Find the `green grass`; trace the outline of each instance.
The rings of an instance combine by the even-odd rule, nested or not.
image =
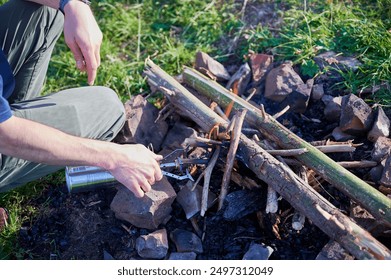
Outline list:
[[[249,40],[244,43],[243,51],[250,49],[257,51],[269,50],[279,60],[292,60],[294,64],[302,65],[302,74],[315,75],[319,70],[312,59],[316,55],[328,50],[332,50],[342,55],[357,57],[364,65],[356,72],[343,73],[345,80],[341,88],[354,93],[371,86],[390,83],[391,79],[391,20],[390,14],[391,0],[375,1],[369,1],[288,1],[292,7],[284,13],[284,23],[278,37],[273,37],[267,28],[259,27],[253,30],[248,30]],[[390,89],[383,89],[373,96],[373,99],[386,105],[390,100]]]
[[[279,13],[285,18],[276,37],[276,31],[260,25],[249,27],[241,20],[242,1],[169,0],[157,1],[125,1],[103,0],[93,2],[93,9],[104,37],[101,53],[102,62],[95,84],[113,88],[124,102],[132,95],[149,91],[142,73],[145,59],[150,56],[155,62],[169,73],[174,75],[181,72],[183,65],[192,66],[196,51],[202,50],[224,62],[229,60],[241,62],[249,50],[274,54],[276,60],[291,60],[296,64],[301,66],[302,73],[311,76],[318,74],[319,70],[312,58],[323,51],[330,50],[358,58],[363,64],[359,71],[344,73],[345,81],[339,85],[343,91],[355,92],[369,86],[390,83],[391,75],[391,0],[353,0],[349,1],[301,0],[276,1],[276,5],[282,1],[287,10]],[[64,184],[63,176],[57,174],[29,184],[14,191],[0,195],[0,205],[8,208],[11,213],[11,223],[0,235],[0,258],[22,258],[28,254],[17,243],[18,232],[22,224],[29,224],[40,210],[34,202],[46,188]],[[53,54],[43,94],[66,88],[86,85],[86,75],[76,69],[72,55],[61,36]],[[391,92],[385,89],[371,97],[385,106],[391,104]],[[229,45],[225,44],[235,37],[239,38],[237,48],[228,54]],[[249,5],[268,1],[250,1]]]

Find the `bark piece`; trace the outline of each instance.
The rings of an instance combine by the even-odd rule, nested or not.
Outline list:
[[[164,120],[159,120],[155,123],[159,113],[158,109],[140,95],[136,95],[129,100],[125,104],[126,118],[126,122],[123,128],[117,137],[115,141],[119,143],[138,143],[147,146],[151,143],[155,151],[159,151],[165,136],[167,135],[168,125]]]
[[[236,191],[227,195],[224,203],[223,214],[224,219],[229,221],[233,221],[241,219],[245,216],[258,211],[265,208],[265,200],[264,193],[260,189],[250,190],[245,189],[243,190]]]
[[[372,142],[376,142],[376,140],[380,137],[388,137],[389,135],[390,125],[390,121],[388,117],[386,115],[382,107],[378,107],[378,110],[376,111],[374,123],[371,129],[368,134],[368,140]]]
[[[373,117],[372,110],[366,102],[362,99],[353,94],[348,95],[343,97],[341,106],[340,127],[343,132],[353,135],[359,136],[369,131],[372,126],[373,122]]]
[[[176,246],[177,252],[183,253],[186,252],[193,252],[199,254],[203,253],[203,248],[201,239],[195,234],[189,231],[184,230],[180,229],[175,229],[175,230],[171,232],[170,237]]]
[[[142,235],[136,239],[136,249],[139,255],[140,256],[145,259],[163,259],[166,255],[168,251],[169,245],[168,247],[168,242],[166,229],[161,229],[147,235]]]
[[[196,69],[202,73],[203,73],[216,80],[219,81],[229,80],[231,77],[229,73],[221,63],[212,58],[207,54],[203,52],[197,52],[196,57],[195,65],[195,69]]]
[[[330,242],[326,244],[316,258],[316,260],[353,260],[354,258],[338,243],[334,241],[330,241]]]
[[[285,63],[271,70],[268,74],[266,78],[265,93],[265,97],[269,99],[277,102],[281,102],[289,95],[299,86],[305,85],[304,83],[298,74],[294,70],[291,63]]]
[[[167,220],[172,210],[171,206],[176,197],[176,194],[173,188],[165,177],[161,180],[153,185],[151,191],[147,192],[142,198],[135,197],[133,193],[124,187],[121,187],[111,203],[110,207],[115,213],[116,218],[126,221],[140,228],[153,229],[157,229],[159,225]]]

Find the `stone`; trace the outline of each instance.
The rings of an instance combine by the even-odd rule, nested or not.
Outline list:
[[[385,159],[381,161],[381,163],[374,167],[369,171],[369,174],[373,182],[377,183],[381,180],[383,172],[384,167],[386,162],[386,159]]]
[[[249,66],[248,63],[244,63],[239,69],[231,78],[227,84],[226,87],[228,90],[232,90],[236,95],[241,96],[244,94],[251,79],[251,71]]]
[[[170,233],[170,237],[176,246],[176,251],[181,253],[186,252],[193,252],[199,254],[203,253],[203,248],[201,239],[195,234],[189,231],[188,231],[181,229],[176,229]]]
[[[276,102],[281,102],[299,86],[304,84],[304,83],[298,74],[294,70],[292,67],[292,63],[286,62],[275,68],[271,70],[268,74],[266,78],[265,91],[265,97]]]
[[[282,107],[284,108],[289,105],[290,106],[290,110],[296,113],[303,113],[306,111],[311,94],[313,84],[314,80],[313,79],[309,79],[305,84],[298,85],[288,96],[282,103]]]
[[[195,260],[197,256],[197,254],[193,252],[184,252],[182,253],[175,252],[171,253],[168,259],[169,260]]]
[[[192,128],[187,125],[182,121],[177,121],[174,125],[168,132],[166,136],[162,145],[166,151],[166,153],[178,149],[182,149],[186,147],[186,141],[185,143],[186,138],[195,137],[197,136],[197,132]]]
[[[351,135],[343,132],[340,128],[341,127],[337,127],[333,129],[332,133],[332,137],[333,137],[335,141],[346,141],[354,139],[354,136]]]
[[[145,193],[144,197],[140,198],[135,197],[131,191],[124,187],[120,187],[110,206],[111,210],[115,213],[116,218],[126,221],[137,227],[148,229],[157,229],[159,225],[166,221],[170,216],[172,210],[171,206],[176,197],[175,191],[171,185],[165,177],[160,181],[155,183],[152,187],[151,191]]]
[[[224,81],[228,80],[232,77],[231,76],[224,66],[219,62],[212,58],[207,54],[203,52],[197,52],[196,57],[195,65],[195,69],[204,74],[215,80],[220,81]]]
[[[321,70],[327,69],[327,68],[331,70],[335,70],[350,71],[348,70],[356,71],[362,64],[360,61],[355,58],[351,57],[347,57],[339,55],[332,51],[328,51],[314,57],[314,61],[315,61]]]
[[[387,187],[391,187],[391,156],[389,156],[386,161],[383,169],[382,176],[379,183]]]
[[[140,257],[147,259],[163,259],[167,254],[169,246],[168,247],[168,242],[166,229],[161,229],[147,235],[142,235],[136,239],[136,249]]]
[[[376,111],[374,123],[370,131],[369,132],[367,137],[369,141],[374,142],[381,136],[383,137],[387,137],[389,136],[390,128],[390,121],[388,117],[386,115],[382,107],[378,107],[378,110]]]
[[[267,73],[272,69],[273,65],[273,57],[272,55],[262,54],[250,54],[249,58],[251,69],[253,84],[254,88],[261,84],[266,78]]]
[[[268,260],[271,255],[274,251],[270,246],[266,246],[263,244],[252,243],[250,246],[249,250],[247,251],[243,257],[243,260]]]
[[[115,142],[124,144],[127,143],[137,143],[142,144],[145,146],[152,144],[154,151],[160,151],[162,143],[168,131],[168,124],[162,120],[154,121],[157,119],[159,111],[155,106],[148,102],[145,98],[140,95],[136,95],[125,103],[126,121],[123,128],[116,138]]]
[[[249,214],[253,213],[265,208],[266,204],[266,196],[261,189],[252,189],[254,190],[242,189],[244,190],[235,191],[228,194],[225,199],[224,204],[223,211],[223,216],[225,220],[232,221],[238,220]]]
[[[391,153],[391,139],[386,137],[379,137],[375,143],[371,153],[371,157],[373,161],[380,162],[384,159],[388,157]]]
[[[191,218],[201,210],[202,190],[203,189],[201,185],[197,185],[197,187],[192,191],[193,186],[193,182],[189,181],[188,180],[188,184],[184,185],[181,189],[177,194],[177,199],[176,197],[177,202],[181,205],[185,212],[187,220]],[[216,195],[209,191],[208,198],[208,208],[212,206],[215,199]]]
[[[322,99],[323,103],[325,104],[324,115],[327,120],[331,122],[335,122],[339,121],[341,113],[341,109],[342,97],[333,97],[329,95],[325,95]]]
[[[311,99],[316,101],[321,100],[325,93],[324,92],[324,88],[323,84],[314,84],[312,88],[311,97]]]
[[[371,107],[362,99],[353,94],[348,95],[343,97],[341,106],[340,127],[343,132],[356,136],[364,135],[372,127],[373,121],[373,116]]]

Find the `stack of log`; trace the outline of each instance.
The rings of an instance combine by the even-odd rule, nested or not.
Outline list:
[[[237,75],[232,76],[217,62],[210,59],[204,53],[198,53],[196,69],[185,68],[179,80],[169,75],[150,60],[146,61],[145,74],[153,91],[163,93],[173,109],[183,117],[191,119],[208,138],[195,137],[189,138],[189,145],[200,143],[206,144],[213,149],[212,156],[202,174],[188,190],[194,191],[203,176],[203,185],[199,192],[202,198],[200,215],[205,215],[210,201],[209,186],[215,162],[221,153],[221,143],[229,141],[229,146],[224,173],[218,199],[218,209],[222,208],[227,199],[232,169],[236,160],[240,161],[252,171],[257,177],[268,185],[267,213],[276,213],[278,208],[276,200],[280,194],[295,210],[292,226],[296,230],[302,230],[305,217],[330,237],[330,242],[324,250],[330,252],[331,248],[341,248],[358,259],[391,259],[391,251],[375,238],[365,229],[358,225],[356,221],[343,213],[319,193],[308,175],[311,173],[326,181],[363,208],[375,219],[377,224],[389,230],[391,226],[391,199],[381,192],[346,169],[357,166],[364,167],[378,166],[377,162],[370,161],[337,163],[325,154],[328,152],[353,151],[356,147],[351,141],[337,142],[324,141],[320,143],[308,143],[275,120],[289,110],[300,114],[308,104],[309,95],[313,90],[313,81],[301,82],[292,90],[279,88],[272,91],[265,76],[273,78],[274,74],[266,75],[284,68],[290,68],[291,64],[284,64],[277,70],[272,69],[272,58],[264,55],[258,56],[254,60],[262,71],[250,67],[245,65],[238,70]],[[279,102],[282,107],[281,112],[273,115],[268,114],[262,105],[255,105],[248,100],[257,93],[255,89],[246,100],[241,97],[251,78],[253,83],[263,84],[266,88],[265,94]],[[355,129],[348,123],[340,127],[349,127],[344,131],[348,133]],[[228,80],[224,88],[220,80]],[[250,138],[248,131],[256,131]],[[298,100],[292,109],[292,100]]]

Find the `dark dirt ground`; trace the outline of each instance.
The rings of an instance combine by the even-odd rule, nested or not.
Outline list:
[[[135,227],[114,217],[114,213],[110,209],[110,204],[116,193],[116,188],[98,190],[85,193],[69,194],[65,185],[57,188],[47,187],[40,197],[33,201],[27,202],[39,209],[38,217],[27,223],[20,229],[19,240],[21,246],[26,252],[25,258],[44,259],[140,259],[134,247],[136,238],[151,231]],[[203,242],[204,253],[198,255],[198,259],[241,259],[252,242],[262,243],[271,247],[275,250],[269,259],[294,260],[313,260],[330,239],[307,219],[304,229],[299,232],[292,230],[290,221],[294,210],[286,201],[282,200],[280,206],[278,231],[280,238],[272,230],[273,223],[271,217],[265,216],[263,226],[259,224],[255,213],[248,215],[237,221],[226,221],[214,206],[208,211],[205,218],[198,217],[199,228],[205,228],[205,238]],[[322,123],[307,122],[295,114],[284,115],[282,122],[294,132],[307,141],[319,140],[323,139],[332,131],[336,124],[327,123],[321,114],[323,103],[319,102],[309,105],[309,110],[304,114],[309,118],[318,118]],[[249,26],[254,26],[260,22],[264,25],[277,28],[281,21],[277,15],[277,9],[283,9],[283,6],[278,7],[271,3],[264,3],[247,7],[244,17]],[[164,227],[170,232],[177,228],[193,231],[192,223],[187,220],[181,206],[175,201],[173,205],[172,217]],[[345,196],[324,183],[322,194],[335,205],[343,211],[348,211],[350,205]],[[362,153],[372,149],[372,144],[363,139],[364,145],[359,148],[356,153],[345,155],[330,155],[339,160],[350,160],[357,157],[362,158]],[[221,182],[221,176],[215,175],[211,186],[219,186]],[[369,170],[358,170],[357,175],[364,177]],[[243,188],[233,184],[231,190]],[[170,253],[175,247],[170,241]],[[250,175],[252,171],[242,170]],[[227,46],[227,41],[221,44]],[[174,186],[176,181],[171,181]]]

